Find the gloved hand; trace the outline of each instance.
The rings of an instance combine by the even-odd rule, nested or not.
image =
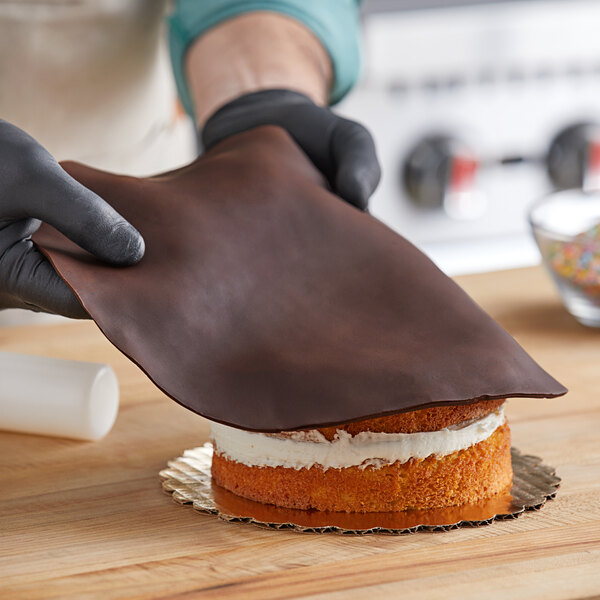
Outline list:
[[[369,199],[380,180],[380,169],[371,135],[361,124],[337,116],[330,109],[317,106],[306,96],[295,91],[274,89],[251,93],[238,98],[222,107],[209,118],[202,132],[202,142],[206,150],[229,136],[263,125],[278,125],[286,130],[328,180],[333,190],[346,201],[362,210],[367,210]]]
[[[87,314],[74,295],[47,260],[35,247],[30,238],[44,220],[82,247],[101,259],[116,265],[131,265],[139,261],[144,253],[144,241],[138,231],[97,195],[70,177],[46,150],[27,134],[14,126],[0,119],[0,308],[26,308],[36,311],[55,313],[74,318],[87,318]]]

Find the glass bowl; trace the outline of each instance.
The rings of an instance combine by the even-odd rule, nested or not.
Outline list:
[[[534,204],[529,212],[529,220],[544,263],[556,284],[567,310],[583,325],[600,328],[600,193],[577,190],[567,190],[548,195]]]

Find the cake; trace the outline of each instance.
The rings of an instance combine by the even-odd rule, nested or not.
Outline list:
[[[554,398],[567,392],[516,341],[422,252],[383,223],[336,198],[318,170],[284,130],[268,125],[226,139],[183,169],[147,179],[117,176],[75,163],[64,163],[66,173],[103,198],[144,236],[147,250],[143,260],[131,268],[116,268],[98,260],[46,223],[31,237],[109,340],[138,366],[173,400],[214,423],[214,481],[235,493],[265,503],[307,509],[363,512],[456,505],[488,497],[510,485],[509,432],[501,410],[502,398]]]
[[[383,512],[438,508],[478,502],[510,489],[512,478],[510,446],[510,430],[504,416],[504,400],[488,400],[470,404],[430,408],[370,419],[338,426],[276,433],[251,432],[211,422],[211,432],[214,448],[212,475],[217,484],[237,495],[256,501],[287,508],[351,512]]]

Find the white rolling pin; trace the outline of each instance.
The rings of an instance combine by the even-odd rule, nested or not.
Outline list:
[[[19,432],[97,441],[110,431],[116,418],[119,402],[119,387],[114,371],[108,365],[0,352],[0,429]]]

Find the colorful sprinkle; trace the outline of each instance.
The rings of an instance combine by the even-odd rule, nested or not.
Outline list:
[[[600,223],[589,230],[578,235],[571,242],[554,242],[549,249],[549,264],[556,274],[568,280],[572,283],[580,287],[590,296],[600,296]]]

